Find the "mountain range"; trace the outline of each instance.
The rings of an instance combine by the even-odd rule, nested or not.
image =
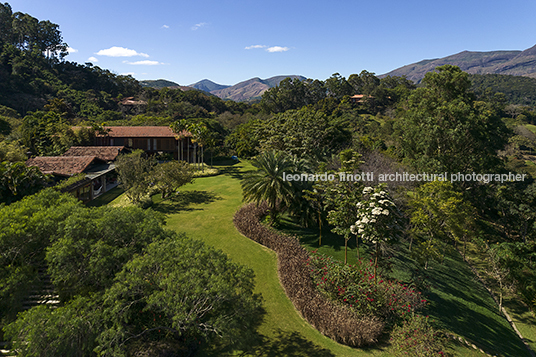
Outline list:
[[[395,76],[404,76],[418,84],[427,72],[432,71],[439,66],[447,64],[454,65],[471,74],[496,74],[522,76],[536,78],[536,45],[528,49],[522,50],[477,52],[473,51],[463,51],[456,54],[441,58],[423,60],[419,62],[403,66],[378,77],[384,77],[388,75]],[[260,98],[265,91],[277,85],[285,78],[298,78],[302,80],[307,78],[299,75],[282,75],[264,79],[256,77],[233,85],[224,85],[205,79],[187,86],[182,86],[174,82],[161,79],[141,81],[142,86],[148,86],[159,89],[164,87],[177,88],[184,90],[198,89],[227,100],[246,101]]]
[[[260,98],[265,91],[273,87],[277,86],[280,82],[286,78],[298,78],[301,80],[307,79],[305,77],[296,75],[280,75],[282,76],[277,76],[266,79],[261,79],[257,77],[241,82],[231,86],[218,84],[206,79],[200,81],[188,86],[190,87],[208,92],[223,99],[228,99],[236,101],[245,101]]]
[[[523,51],[495,51],[483,52],[465,51],[446,57],[435,59],[430,59],[411,64],[401,67],[381,76],[405,76],[414,82],[419,83],[427,72],[432,71],[435,67],[447,64],[455,65],[461,68],[462,70],[471,74],[497,74],[532,77],[536,79],[536,45]]]

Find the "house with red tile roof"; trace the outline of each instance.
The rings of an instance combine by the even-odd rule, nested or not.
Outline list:
[[[102,160],[107,162],[115,160],[119,154],[123,153],[127,153],[130,151],[123,146],[73,146],[62,155],[71,157],[74,156],[94,156]]]
[[[97,134],[95,142],[96,146],[123,146],[129,149],[141,149],[150,154],[156,154],[161,153],[170,154],[177,160],[182,153],[184,161],[193,162],[193,145],[191,139],[192,136],[190,132],[184,131],[178,134],[173,132],[168,126],[108,126],[104,128],[104,134]]]
[[[42,157],[37,157],[29,159],[26,163],[27,166],[35,166],[39,168],[42,173],[52,175],[57,182],[69,177],[80,175],[80,179],[67,188],[64,192],[69,192],[82,201],[87,202],[117,186],[118,182],[114,164],[104,157],[99,157],[95,155],[74,155],[77,151],[72,151],[70,156]]]

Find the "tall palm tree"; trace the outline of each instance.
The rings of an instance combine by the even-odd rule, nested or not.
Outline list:
[[[243,195],[245,201],[259,203],[263,201],[267,201],[269,208],[272,222],[276,222],[278,214],[278,205],[287,206],[292,202],[295,193],[291,182],[284,180],[283,173],[290,173],[295,172],[295,168],[293,160],[286,154],[282,152],[269,151],[261,154],[251,161],[252,165],[258,169],[246,175],[242,183]]]
[[[176,134],[177,134],[176,137],[179,141],[180,149],[179,160],[184,160],[183,155],[183,139],[186,138],[187,134],[186,135],[186,130],[188,130],[188,122],[184,119],[171,123],[170,127],[172,131]]]

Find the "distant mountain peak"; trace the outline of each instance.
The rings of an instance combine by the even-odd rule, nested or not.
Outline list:
[[[190,86],[194,88],[206,91],[223,99],[228,99],[236,101],[247,101],[252,99],[261,97],[264,92],[269,89],[278,85],[283,80],[286,78],[298,78],[301,80],[307,79],[305,77],[297,75],[282,75],[271,77],[266,79],[262,79],[258,77],[254,77],[231,86],[226,86],[217,84],[207,79],[202,80]]]
[[[422,61],[407,65],[394,70],[381,76],[405,76],[414,82],[419,83],[427,72],[433,71],[436,67],[447,64],[455,65],[459,67],[463,70],[471,74],[503,74],[532,77],[536,77],[536,45],[523,51],[519,50],[508,50],[479,52],[466,50],[446,57]]]
[[[204,79],[188,86],[190,87],[207,92],[211,92],[215,90],[220,90],[229,87],[228,85],[224,85],[218,84],[212,81],[207,79]]]

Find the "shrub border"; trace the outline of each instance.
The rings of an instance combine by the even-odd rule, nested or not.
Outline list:
[[[278,259],[278,274],[280,282],[286,294],[302,317],[317,330],[324,335],[339,343],[354,347],[359,347],[376,343],[384,328],[384,324],[379,318],[372,316],[359,316],[349,309],[339,305],[323,296],[315,287],[309,273],[309,269],[306,265],[306,261],[309,257],[308,252],[299,244],[298,239],[273,232],[259,222],[268,213],[268,206],[264,203],[257,205],[252,203],[242,207],[234,215],[233,222],[238,231],[248,238],[275,251]]]

